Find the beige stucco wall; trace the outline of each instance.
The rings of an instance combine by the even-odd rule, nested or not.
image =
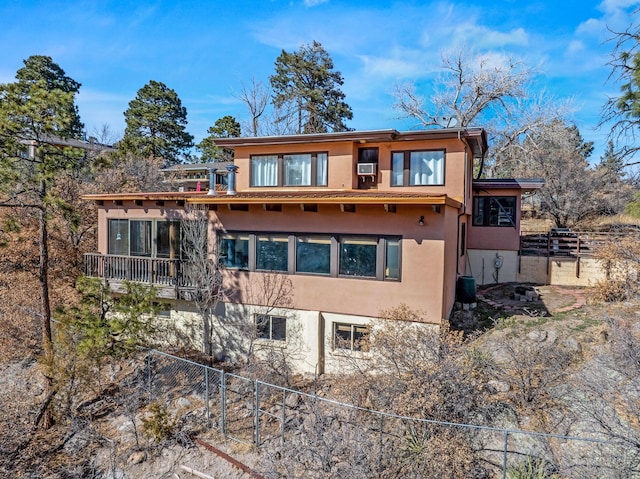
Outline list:
[[[214,321],[214,355],[221,360],[243,361],[251,351],[260,357],[268,358],[271,353],[285,359],[293,367],[293,372],[314,376],[325,373],[338,373],[353,364],[354,358],[367,358],[368,353],[350,352],[334,348],[333,332],[335,323],[342,323],[366,326],[379,324],[379,319],[357,315],[348,315],[287,308],[268,308],[228,303],[219,303]],[[190,303],[179,301],[170,303],[171,316],[165,320],[171,323],[177,332],[168,338],[168,343],[202,349],[202,332],[201,319]],[[287,341],[268,341],[255,339],[255,323],[254,314],[267,314],[287,317]]]
[[[498,283],[515,282],[572,286],[592,286],[598,281],[605,279],[606,275],[599,262],[595,258],[566,259],[548,258],[540,256],[518,256],[516,252],[491,250],[469,250],[469,274],[474,276],[477,285],[492,284],[496,283],[493,274],[495,270],[492,265],[497,252],[503,259],[503,265],[499,272]],[[483,260],[484,262],[484,276],[483,273]]]
[[[511,251],[495,249],[487,250],[469,249],[467,260],[467,275],[473,276],[477,285],[482,285],[511,282],[517,281],[518,263],[518,256],[517,251]],[[502,261],[502,265],[496,273],[495,262],[497,256]]]

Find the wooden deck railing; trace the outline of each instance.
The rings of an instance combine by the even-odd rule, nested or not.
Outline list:
[[[540,233],[532,233],[522,234],[520,238],[520,254],[527,256],[543,256],[570,257],[575,258],[592,256],[596,249],[609,241],[615,240],[629,235],[622,233],[578,232],[569,231],[570,232],[554,233],[550,232]]]
[[[88,252],[85,256],[85,272],[86,276],[116,281],[131,281],[154,285],[165,286],[186,287],[190,286],[182,273],[183,261],[176,259],[169,259],[112,255],[106,255]]]

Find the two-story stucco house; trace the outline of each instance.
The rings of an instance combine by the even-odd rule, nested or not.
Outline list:
[[[520,192],[535,187],[533,183],[510,181],[475,183],[472,179],[474,160],[483,156],[487,148],[486,132],[481,129],[453,128],[406,132],[388,130],[265,137],[219,139],[218,146],[234,150],[234,166],[230,168],[227,192],[208,186],[201,191],[100,195],[88,196],[98,204],[98,253],[87,255],[87,274],[102,277],[113,285],[126,278],[155,284],[161,297],[168,301],[171,317],[180,318],[194,311],[180,293],[180,246],[180,224],[186,204],[208,204],[212,253],[222,265],[227,299],[218,305],[218,318],[242,318],[254,323],[257,341],[285,349],[296,334],[301,371],[320,373],[337,369],[335,358],[346,349],[357,350],[362,336],[384,309],[404,304],[423,312],[427,322],[437,325],[448,318],[455,304],[457,278],[472,274],[471,265],[518,253]],[[285,280],[288,285],[286,302],[268,304],[274,293],[265,290]]]

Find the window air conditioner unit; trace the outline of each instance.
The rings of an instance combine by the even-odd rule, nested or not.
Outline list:
[[[357,174],[360,175],[375,175],[376,173],[376,163],[358,163],[357,166]]]

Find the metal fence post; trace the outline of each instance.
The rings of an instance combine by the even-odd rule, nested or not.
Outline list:
[[[507,479],[507,465],[508,443],[508,434],[509,434],[508,430],[504,430],[504,440],[503,461],[503,465],[502,463],[503,471],[503,476],[502,474],[503,479]]]
[[[378,468],[380,468],[382,463],[383,445],[383,415],[379,413],[379,449],[378,464]]]
[[[281,428],[281,445],[284,445],[285,439],[285,431],[286,409],[286,392],[283,388],[282,393],[282,407]]]
[[[226,374],[222,371],[220,382],[221,407],[221,430],[222,434],[226,437],[227,430],[226,427]]]
[[[209,368],[206,366],[204,366],[205,370],[205,407],[206,427],[210,429],[210,422],[209,399]]]
[[[259,381],[256,380],[254,384],[255,384],[255,442],[256,446],[260,446],[260,419],[259,396]]]
[[[148,388],[149,402],[153,401],[152,400],[152,389],[151,368],[151,351],[147,351],[147,380]]]

